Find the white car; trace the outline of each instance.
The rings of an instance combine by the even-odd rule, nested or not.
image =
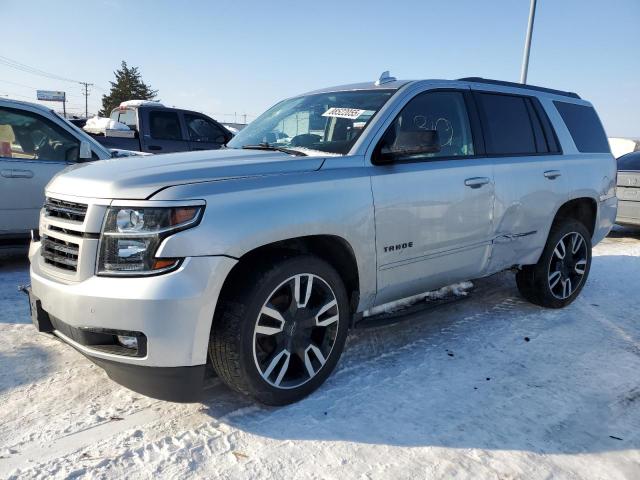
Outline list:
[[[52,177],[68,166],[87,161],[111,158],[114,154],[52,110],[42,105],[0,98],[0,254],[13,253],[27,249],[31,230],[38,228],[40,210],[44,202],[44,188]]]

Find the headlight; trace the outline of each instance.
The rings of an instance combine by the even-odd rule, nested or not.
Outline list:
[[[199,223],[204,206],[194,206],[166,207],[110,207],[107,211],[100,240],[97,273],[101,275],[150,275],[166,272],[175,268],[179,265],[181,259],[169,258],[155,258],[155,254],[162,241],[168,236],[178,231],[193,227]]]

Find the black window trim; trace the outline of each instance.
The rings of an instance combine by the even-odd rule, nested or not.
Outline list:
[[[558,138],[556,131],[551,122],[545,109],[537,97],[530,97],[532,105],[537,115],[539,121],[542,127],[550,154],[563,154],[563,150]]]
[[[539,102],[538,98],[532,95],[508,93],[506,92],[490,90],[472,89],[471,92],[474,98],[479,113],[480,119],[484,115],[477,94],[488,94],[510,96],[524,99],[526,106],[527,99],[533,103],[534,108],[538,113],[538,120],[540,121],[547,144],[550,145],[544,123],[540,118],[540,114],[536,108],[536,102]],[[486,154],[486,149],[484,157],[493,158],[520,157],[551,156],[549,155],[562,155],[562,150],[556,136],[555,131],[552,127],[547,116],[547,121],[549,121],[549,127],[553,133],[553,137],[558,147],[558,152],[552,152],[518,153],[490,154]],[[532,133],[535,140],[535,131],[532,126]],[[541,105],[538,107],[543,110],[545,116],[546,118],[546,113]],[[484,124],[483,126],[483,135],[484,133]]]
[[[474,100],[469,89],[463,88],[437,88],[420,91],[413,96],[403,105],[398,114],[394,116],[390,124],[386,127],[375,148],[372,153],[372,157],[378,154],[383,139],[387,131],[408,104],[419,96],[439,92],[454,92],[462,94],[466,110],[469,123],[474,151],[474,155],[454,155],[411,159],[397,160],[382,166],[404,164],[438,162],[456,160],[470,160],[486,158],[485,151],[484,137],[478,111]]]

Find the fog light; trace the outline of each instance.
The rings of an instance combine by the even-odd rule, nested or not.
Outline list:
[[[138,342],[137,337],[131,336],[126,336],[118,335],[117,338],[118,341],[123,347],[133,349],[137,349],[138,347]]]

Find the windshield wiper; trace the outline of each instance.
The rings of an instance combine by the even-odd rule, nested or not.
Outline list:
[[[297,156],[308,156],[306,153],[293,149],[272,145],[266,142],[254,145],[243,145],[241,149],[267,150],[272,151],[278,151],[289,154]]]

